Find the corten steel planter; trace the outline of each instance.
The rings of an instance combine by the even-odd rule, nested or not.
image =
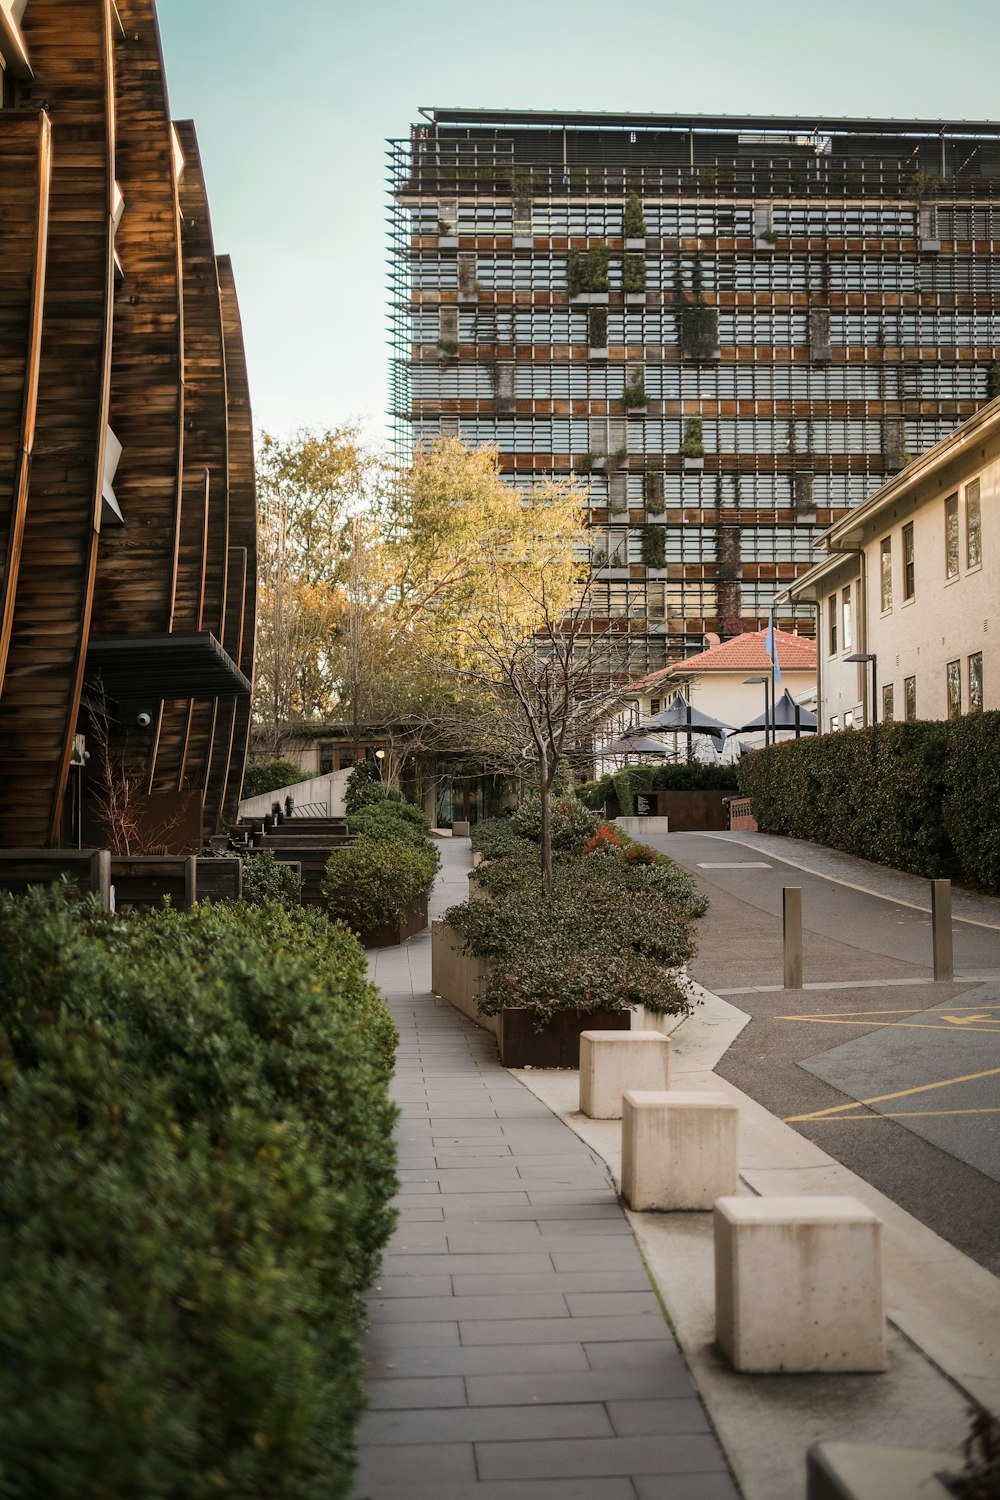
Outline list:
[[[586,1030],[631,1030],[632,1011],[601,1010],[588,1012],[574,1011],[557,1011],[539,1031],[531,1013],[521,1008],[504,1008],[499,1017],[498,1045],[502,1064],[506,1067],[579,1068],[580,1034]]]
[[[386,924],[360,934],[359,940],[365,948],[378,948],[398,945],[425,929],[428,924],[428,898],[426,895],[404,905],[399,922],[395,924]]]

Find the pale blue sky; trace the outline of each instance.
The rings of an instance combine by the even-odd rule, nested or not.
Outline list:
[[[991,0],[841,0],[828,6],[780,0],[716,0],[713,5],[671,0],[511,0],[483,9],[436,0],[157,0],[173,116],[197,121],[218,250],[233,256],[242,309],[256,422],[276,432],[361,418],[375,439],[385,431],[386,367],[384,138],[406,135],[420,105],[688,112],[840,114],[967,119],[1000,117],[995,61],[1000,54],[1000,5]]]

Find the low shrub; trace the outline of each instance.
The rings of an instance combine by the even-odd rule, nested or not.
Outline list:
[[[295,1500],[348,1496],[354,1431],[361,1405],[362,1298],[391,1229],[395,1178],[388,1091],[396,1034],[378,993],[366,980],[364,953],[348,934],[315,913],[241,904],[161,910],[122,920],[57,888],[0,898],[0,946],[7,982],[0,997],[0,1310],[0,1492],[65,1500],[280,1495]]]
[[[429,820],[420,808],[402,801],[384,800],[363,805],[359,811],[348,816],[347,823],[348,831],[361,837],[375,840],[387,836],[404,837],[422,846],[428,844],[427,836],[430,826]]]
[[[407,834],[389,833],[379,838],[362,838],[353,844],[333,850],[327,863],[322,887],[330,916],[343,922],[356,934],[367,935],[379,928],[399,924],[407,905],[429,894],[440,862],[437,850],[425,839],[417,843]]]
[[[948,782],[942,802],[942,817],[958,869],[966,882],[982,890],[1000,892],[1000,711],[967,715],[950,723],[947,753]]]
[[[532,849],[532,857],[537,861],[537,851],[532,842],[520,834],[512,818],[486,819],[474,825],[471,831],[471,846],[473,851],[479,853],[485,861],[497,860],[528,849]]]
[[[552,850],[581,852],[584,842],[595,832],[599,819],[576,796],[557,796],[550,800],[550,826]],[[518,837],[538,843],[541,837],[541,799],[536,794],[527,797],[509,821]]]
[[[370,805],[387,802],[402,803],[403,799],[400,791],[384,782],[378,764],[364,759],[356,764],[348,777],[345,789],[345,810],[348,815],[355,813]]]
[[[290,865],[279,862],[272,851],[266,848],[243,856],[242,883],[242,899],[249,906],[260,906],[275,900],[287,908],[301,906],[302,882],[301,874]]]
[[[250,799],[285,787],[309,779],[298,764],[286,760],[274,758],[269,760],[249,761],[246,766],[241,794],[241,799]]]

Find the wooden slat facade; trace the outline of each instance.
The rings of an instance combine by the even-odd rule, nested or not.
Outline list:
[[[63,804],[76,733],[87,733],[95,683],[85,678],[89,642],[209,630],[250,679],[253,663],[255,556],[253,452],[241,335],[230,266],[225,262],[226,329],[203,175],[193,126],[170,123],[154,0],[28,0],[21,25],[34,77],[21,81],[14,109],[0,110],[0,670],[0,845],[39,847],[69,838]],[[244,764],[249,698],[182,701],[145,703],[139,649],[134,689],[116,684],[111,733],[118,747],[142,759],[150,792],[208,792],[205,834],[215,831],[224,805],[235,805]],[[102,506],[108,429],[123,446],[113,485],[121,521]],[[240,493],[231,525],[230,482]],[[125,206],[115,230],[119,188]],[[139,727],[138,705],[153,719]],[[230,455],[229,421],[238,428]]]
[[[114,173],[111,0],[33,0],[24,13],[22,27],[35,77],[22,84],[21,101],[26,108],[47,109],[53,123],[53,159],[36,430],[8,659],[0,711],[0,784],[3,788],[3,842],[21,847],[59,842],[62,808],[79,708],[94,586],[109,397],[113,260],[111,213]]]
[[[229,526],[231,573],[224,646],[244,673],[252,682],[256,611],[256,499],[252,416],[241,321],[231,258],[224,256],[217,261],[222,310],[229,423]],[[244,695],[225,705],[229,729],[229,753],[223,783],[221,760],[208,786],[207,807],[219,806],[222,817],[235,822],[249,745],[250,699]]]

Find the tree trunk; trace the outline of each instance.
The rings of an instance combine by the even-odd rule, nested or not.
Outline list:
[[[552,854],[550,804],[552,777],[546,757],[539,760],[539,784],[541,811],[540,828],[541,880],[543,894],[547,896],[551,894],[552,886]]]

